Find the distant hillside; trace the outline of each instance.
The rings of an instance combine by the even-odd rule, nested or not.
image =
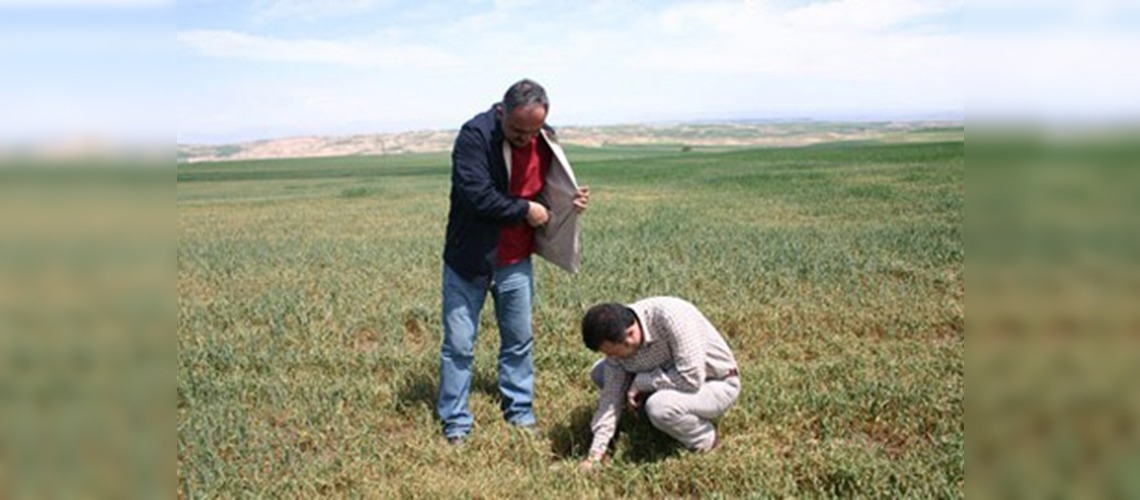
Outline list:
[[[726,122],[580,127],[570,126],[557,128],[561,142],[588,147],[623,145],[675,145],[679,148],[701,147],[797,146],[839,141],[870,141],[897,142],[919,140],[964,139],[964,125],[960,122],[931,121],[915,122],[806,122]],[[220,145],[178,144],[177,161],[181,163],[257,159],[377,155],[449,151],[457,130],[338,136],[305,136]]]

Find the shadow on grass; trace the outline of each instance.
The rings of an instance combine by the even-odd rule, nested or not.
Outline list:
[[[435,412],[437,393],[437,380],[433,375],[422,370],[412,370],[407,372],[399,383],[399,388],[395,404],[396,410],[404,414],[418,410],[429,410],[434,416]]]
[[[592,438],[592,432],[590,426],[595,407],[583,405],[570,411],[567,418],[557,423],[546,432],[551,444],[552,453],[558,460],[577,459],[584,458],[588,451]]]
[[[684,447],[677,441],[653,426],[644,412],[633,413],[625,412],[618,429],[619,434],[620,448],[618,454],[622,460],[637,464],[641,464],[657,462],[666,458],[678,455],[684,451]],[[620,438],[624,433],[624,440]]]
[[[417,409],[429,411],[436,416],[436,405],[438,394],[437,364],[431,366],[422,366],[417,369],[408,370],[400,381],[395,404],[397,411],[406,414]],[[501,399],[496,378],[484,370],[475,368],[472,375],[471,388],[472,392],[481,392],[489,395],[497,402]]]
[[[656,462],[681,453],[684,449],[677,441],[653,427],[644,413],[623,412],[620,418],[617,434],[610,444],[610,452],[614,451],[615,446],[622,448],[616,453],[622,460],[637,464]],[[551,442],[551,453],[559,460],[582,459],[587,455],[592,439],[591,421],[595,410],[595,406],[581,406],[571,411],[567,419],[553,426],[547,434]]]
[[[498,385],[497,377],[493,368],[488,370],[475,367],[472,371],[471,391],[483,393],[491,397],[496,402],[500,402],[501,396]]]

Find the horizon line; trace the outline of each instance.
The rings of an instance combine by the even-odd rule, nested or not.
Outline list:
[[[816,117],[800,116],[757,118],[748,117],[730,118],[715,118],[665,119],[631,122],[592,124],[574,124],[556,125],[556,129],[604,128],[634,126],[734,123],[800,123],[805,122],[830,123],[923,122],[928,121],[951,122],[965,122],[965,113],[958,111],[935,112],[888,115],[853,114],[849,116]],[[444,128],[412,128],[397,130],[362,132],[333,132],[293,133],[285,132],[275,135],[264,135],[252,134],[247,138],[234,137],[230,139],[202,140],[191,139],[185,142],[177,138],[174,146],[219,146],[256,143],[300,138],[319,137],[323,138],[422,133],[450,132],[458,130],[459,126]],[[222,135],[242,135],[240,133]]]

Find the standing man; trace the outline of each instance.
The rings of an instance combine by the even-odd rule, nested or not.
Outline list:
[[[544,87],[526,78],[509,87],[501,102],[463,124],[452,151],[452,179],[443,268],[443,337],[440,359],[440,382],[437,409],[448,444],[461,445],[474,424],[468,405],[472,364],[480,314],[488,291],[493,297],[501,344],[497,367],[502,413],[508,423],[533,431],[536,425],[533,404],[534,383],[532,315],[533,276],[531,254],[536,252],[569,271],[578,270],[577,216],[588,207],[588,188],[578,188],[568,162],[551,129],[544,124],[550,105]]]
[[[615,432],[619,415],[624,406],[636,411],[643,406],[652,425],[680,442],[691,451],[708,452],[720,443],[712,421],[722,415],[735,403],[741,388],[737,364],[726,342],[701,312],[689,302],[673,297],[652,297],[631,304],[603,303],[589,308],[582,321],[583,341],[590,350],[603,352],[607,357],[594,365],[591,376],[601,390],[598,408],[592,420],[593,439],[587,458],[580,464],[583,469],[592,469],[601,461]]]

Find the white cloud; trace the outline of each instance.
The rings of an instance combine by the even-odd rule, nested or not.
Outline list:
[[[0,55],[11,54],[40,54],[51,53],[94,54],[108,56],[127,54],[163,53],[168,55],[172,46],[169,29],[142,27],[116,30],[94,27],[78,27],[54,28],[18,28],[0,32]],[[50,64],[53,62],[45,60],[42,64]]]
[[[484,105],[489,105],[507,83],[492,82],[482,95],[486,100],[473,100],[455,89],[453,82],[443,78],[409,80],[386,75],[365,73],[333,74],[302,80],[283,79],[270,81],[229,83],[210,87],[208,103],[192,99],[180,99],[175,104],[175,116],[179,124],[182,140],[190,142],[212,142],[225,135],[247,139],[288,135],[361,133],[421,129],[455,128]]]
[[[541,3],[542,17],[524,0],[504,0],[474,4],[423,5],[361,14],[372,32],[353,32],[350,38],[291,38],[234,31],[196,29],[178,32],[178,42],[187,52],[206,57],[192,62],[207,69],[212,57],[250,62],[225,79],[189,80],[181,120],[188,130],[256,129],[257,123],[315,130],[329,130],[355,119],[411,127],[454,127],[480,107],[495,100],[510,82],[524,76],[539,80],[552,92],[556,125],[721,116],[764,116],[769,111],[785,116],[817,116],[838,111],[851,116],[871,116],[880,111],[902,114],[961,110],[963,103],[964,40],[959,20],[963,0],[836,0],[788,6],[787,1],[696,1],[662,4],[647,0]],[[285,78],[278,67],[257,66],[258,61],[330,66],[310,73],[298,67]],[[328,23],[312,25],[324,33],[344,31]]]
[[[179,32],[180,43],[205,55],[222,58],[367,66],[442,67],[467,62],[472,66],[505,65],[519,68],[576,65],[601,68],[619,67],[676,72],[800,76],[862,81],[893,79],[931,81],[960,72],[962,37],[959,27],[943,32],[906,25],[961,8],[962,0],[841,0],[788,8],[762,2],[698,2],[678,4],[656,13],[645,14],[620,27],[593,27],[577,18],[578,11],[519,24],[518,4],[527,0],[496,0],[494,9],[428,27],[387,26],[388,39],[380,41],[270,38],[231,31],[199,30]],[[319,4],[310,0],[266,0],[274,9],[321,9],[351,6],[359,8],[375,4],[377,0],[345,0]],[[585,9],[591,17],[628,16],[634,13],[619,4],[594,4]],[[424,40],[421,44],[401,43],[406,39]]]
[[[134,89],[130,95],[117,95],[110,91],[84,92],[73,88],[57,89],[50,88],[40,91],[26,92],[18,99],[3,102],[7,119],[0,123],[0,143],[12,143],[78,136],[97,136],[116,141],[147,140],[169,141],[177,128],[170,117],[169,97],[151,89]]]
[[[997,35],[976,36],[969,41],[971,66],[968,81],[969,114],[974,118],[1029,118],[1057,121],[1076,119],[1135,119],[1140,117],[1140,98],[1135,89],[1140,88],[1140,68],[1121,62],[1133,59],[1140,35],[1104,34],[1060,35],[1048,33],[1042,34],[1009,36]]]
[[[524,8],[542,4],[541,0],[493,0],[494,7],[498,10],[502,10]]]
[[[836,2],[817,3],[784,11],[759,2],[746,4],[696,3],[681,5],[662,13],[656,22],[661,34],[653,37],[655,43],[644,46],[629,62],[647,68],[666,69],[689,68],[702,72],[796,76],[813,76],[838,80],[924,79],[958,71],[961,60],[961,32],[941,33],[895,27],[954,9],[957,2],[922,2],[910,0],[844,0]],[[641,36],[650,37],[653,33],[643,32]]]
[[[329,64],[359,67],[442,67],[454,65],[457,61],[445,52],[431,47],[394,43],[382,43],[362,41],[350,42],[310,39],[297,40],[257,36],[230,31],[216,30],[188,30],[178,32],[178,42],[204,55],[219,58],[258,61]]]
[[[816,3],[788,12],[784,18],[792,29],[814,32],[829,30],[838,30],[845,33],[884,30],[927,16],[936,15],[952,9],[962,7],[962,1],[930,0],[925,1],[907,0],[842,0],[832,2]]]
[[[299,19],[312,20],[317,18],[341,16],[353,13],[365,11],[387,2],[383,0],[255,0],[252,6],[255,22],[263,22],[281,19]]]
[[[1044,0],[1040,2],[1025,0],[988,0],[970,5],[971,31],[966,47],[970,63],[966,84],[970,118],[975,119],[1022,120],[1062,123],[1070,121],[1135,121],[1140,115],[1140,68],[1127,62],[1135,59],[1136,47],[1140,45],[1136,21],[1140,8],[1133,0]]]

